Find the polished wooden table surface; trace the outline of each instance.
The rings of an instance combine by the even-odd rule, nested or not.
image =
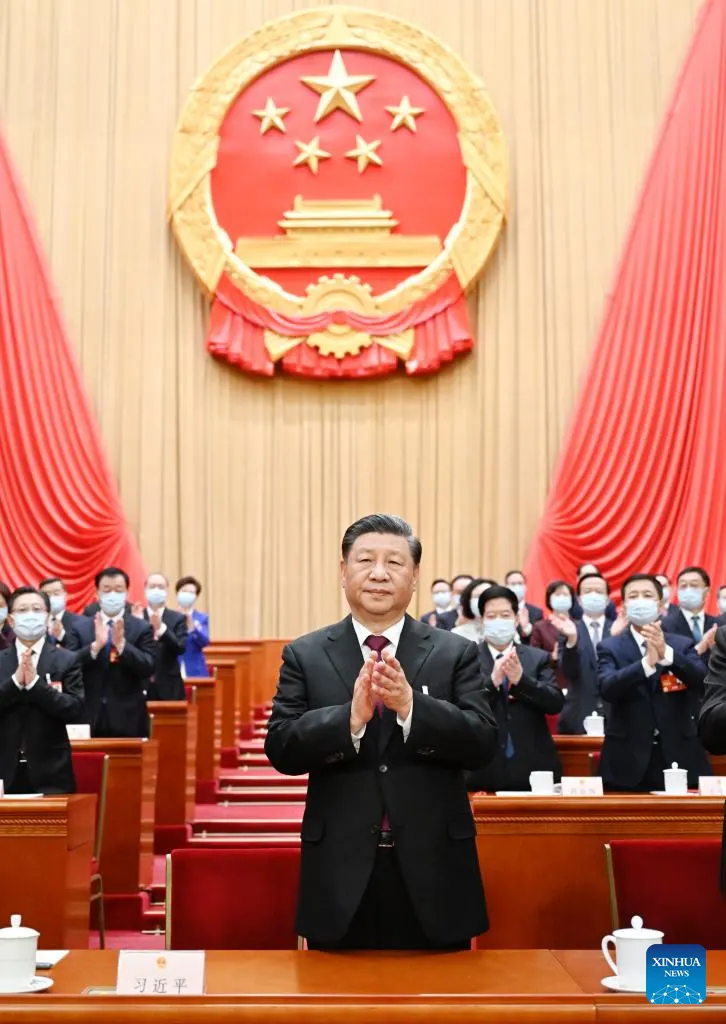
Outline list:
[[[479,948],[596,948],[611,924],[604,846],[612,838],[721,837],[724,798],[685,796],[616,795],[592,798],[531,796],[503,797],[475,795],[471,798],[477,827],[477,847],[489,908],[490,930],[478,939]]]
[[[489,950],[451,954],[402,953],[398,954],[336,954],[272,951],[212,951],[207,953],[206,994],[202,997],[118,997],[111,993],[84,994],[88,988],[109,989],[115,985],[117,953],[113,951],[74,951],[49,973],[55,983],[50,991],[30,996],[0,996],[0,1019],[26,1024],[113,1022],[120,1024],[166,1024],[173,1021],[225,1022],[330,1021],[352,1023],[394,1021],[467,1024],[482,1021],[508,1024],[535,1021],[549,1024],[622,1021],[634,1017],[677,1024],[696,1012],[720,1020],[726,1019],[726,950],[707,953],[709,994],[700,1008],[650,1005],[643,994],[614,994],[603,988],[600,980],[610,972],[599,951]]]

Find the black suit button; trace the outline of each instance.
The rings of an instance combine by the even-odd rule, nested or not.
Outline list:
[[[379,766],[379,772],[384,773],[388,772],[388,765],[384,764],[383,764]]]

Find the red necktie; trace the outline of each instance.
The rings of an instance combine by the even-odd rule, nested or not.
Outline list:
[[[367,648],[371,651],[376,654],[376,660],[380,661],[382,656],[382,652],[386,647],[390,645],[391,641],[384,636],[369,635],[364,643]],[[383,714],[385,706],[383,700],[376,701],[377,712],[380,718]]]

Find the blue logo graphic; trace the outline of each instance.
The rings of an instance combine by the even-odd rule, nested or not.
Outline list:
[[[706,1000],[706,951],[701,945],[673,944],[655,944],[648,948],[646,956],[646,993],[648,1001],[655,1004],[700,1004]]]

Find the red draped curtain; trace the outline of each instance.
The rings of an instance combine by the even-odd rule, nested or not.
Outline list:
[[[541,596],[547,581],[557,577],[573,578],[576,563],[594,560],[613,584],[619,584],[629,571],[673,572],[687,564],[698,563],[711,570],[716,586],[726,580],[726,475],[722,442],[726,428],[726,288],[724,256],[726,247],[726,165],[724,158],[726,111],[726,2],[707,0],[656,145],[567,435],[563,443],[546,506],[526,562],[532,593]]]
[[[67,583],[72,606],[79,607],[92,597],[94,574],[105,565],[116,564],[128,570],[138,589],[143,581],[144,571],[139,552],[124,517],[116,487],[77,364],[58,307],[46,263],[4,143],[0,137],[0,577],[11,586],[37,582],[45,575],[58,575]]]

